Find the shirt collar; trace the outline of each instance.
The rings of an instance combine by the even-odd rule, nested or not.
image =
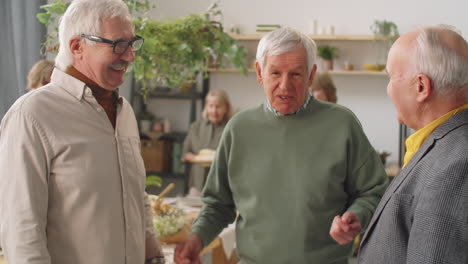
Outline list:
[[[301,107],[296,111],[292,113],[287,114],[284,116],[293,115],[294,115],[302,111],[306,108],[310,101],[313,96],[309,93],[308,93],[305,101]],[[266,105],[267,109],[275,115],[278,116],[283,116],[282,114],[277,111],[277,110],[273,108],[267,98],[266,103]]]
[[[92,90],[92,94],[96,97],[103,97],[103,98],[111,96],[113,97],[113,99],[119,103],[121,102],[121,98],[119,95],[119,89],[117,88],[116,90],[112,91],[107,90],[101,87],[95,82],[79,71],[74,67],[72,66],[68,66],[66,72],[67,74],[83,82],[88,87]]]
[[[406,148],[406,152],[404,158],[404,167],[419,149],[424,142],[436,128],[446,121],[451,117],[459,112],[463,110],[468,109],[468,104],[466,104],[445,114],[434,120],[407,138],[405,142]]]
[[[74,76],[55,67],[52,73],[51,81],[56,83],[65,88],[70,94],[76,98],[81,101],[86,95],[86,91],[91,92],[91,89],[85,82]],[[122,96],[119,95],[119,90],[118,88],[114,91],[117,98],[117,104],[122,104],[123,100]]]

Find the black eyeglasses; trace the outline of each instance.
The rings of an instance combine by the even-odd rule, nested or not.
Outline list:
[[[120,55],[126,52],[129,46],[131,46],[134,52],[139,50],[142,46],[144,42],[144,38],[139,36],[136,36],[133,40],[129,41],[121,39],[116,40],[114,41],[107,39],[90,35],[85,34],[81,34],[80,36],[87,39],[92,41],[105,43],[110,44],[113,46],[113,52],[116,54]]]

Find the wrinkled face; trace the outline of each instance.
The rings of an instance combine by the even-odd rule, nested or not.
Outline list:
[[[398,114],[398,121],[414,129],[417,120],[412,120],[416,117],[414,114],[417,106],[415,90],[417,92],[417,80],[415,75],[411,73],[410,63],[408,59],[409,55],[398,45],[396,45],[390,50],[387,63],[387,70],[390,79],[387,88],[387,93],[395,106]]]
[[[93,46],[85,43],[83,38],[82,41],[82,53],[79,59],[75,56],[74,67],[103,88],[109,90],[114,90],[120,86],[124,81],[124,75],[130,63],[134,61],[135,57],[134,53],[131,47],[128,48],[125,53],[119,55],[113,53],[113,46],[107,43],[95,42]],[[129,18],[124,19],[116,17],[112,18],[103,19],[102,28],[102,33],[99,37],[111,40],[113,41],[121,39],[130,41],[135,37],[132,24]]]
[[[216,124],[220,122],[224,119],[227,109],[226,105],[217,98],[212,96],[208,96],[206,100],[206,104],[205,106],[208,119],[211,123]]]
[[[307,59],[306,50],[302,47],[300,47],[279,55],[266,56],[264,62],[263,71],[261,71],[257,63],[257,78],[259,83],[264,85],[264,91],[271,106],[280,113],[284,115],[293,113],[301,107],[305,101],[307,96],[308,88],[312,82],[316,68],[315,66],[310,74],[308,74],[307,65]]]

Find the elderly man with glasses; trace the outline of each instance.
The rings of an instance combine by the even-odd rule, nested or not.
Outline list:
[[[134,34],[128,9],[121,0],[74,0],[66,11],[59,26],[60,48],[50,83],[44,87],[22,96],[5,115],[0,127],[0,190],[2,194],[0,205],[1,242],[8,263],[64,263],[71,264],[136,263],[164,263],[162,252],[153,230],[151,210],[145,191],[145,170],[139,147],[139,135],[134,113],[129,103],[118,95],[118,87],[124,82],[124,75],[130,63],[134,61],[136,52],[143,44],[143,39]]]

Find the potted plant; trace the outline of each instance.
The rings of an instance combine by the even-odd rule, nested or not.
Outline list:
[[[375,20],[371,27],[370,27],[375,37],[376,36],[382,38],[391,39],[395,40],[399,35],[398,28],[398,26],[393,22],[385,20]]]
[[[376,68],[380,69],[381,68],[383,69],[385,66],[387,58],[387,54],[390,48],[393,43],[399,36],[398,26],[394,22],[385,20],[375,20],[373,24],[369,27],[374,35],[377,45],[378,43],[377,50],[378,54],[377,59]]]
[[[227,63],[247,74],[245,59],[246,50],[239,47],[234,39],[224,32],[221,24],[211,19],[214,15],[218,14],[217,5],[213,5],[205,14],[199,15],[195,14],[169,21],[154,21],[138,19],[134,20],[137,34],[145,38],[145,44],[139,53],[134,64],[134,75],[137,81],[141,81],[143,93],[147,92],[146,83],[150,80],[156,80],[157,86],[180,87],[186,84],[195,82],[197,74],[204,72],[211,67],[221,67]]]
[[[153,122],[156,118],[156,116],[152,113],[148,111],[145,110],[140,112],[136,115],[136,117],[139,123],[141,133],[142,132],[146,132],[151,131],[152,126]]]
[[[322,64],[322,70],[324,71],[328,71],[333,70],[333,59],[337,58],[338,56],[338,51],[336,47],[335,46],[327,45],[320,45],[322,46],[318,46],[317,51],[319,57],[323,59]]]
[[[146,17],[137,17],[133,20],[136,34],[144,37],[145,43],[142,49],[136,53],[136,57],[132,67],[135,80],[141,84],[140,91],[145,99],[149,91],[148,83],[152,81],[158,86],[162,86],[172,88],[195,82],[198,74],[206,71],[213,63],[219,66],[229,63],[234,67],[239,69],[246,74],[247,70],[245,63],[246,50],[239,47],[234,39],[224,32],[221,24],[213,19],[221,14],[221,12],[216,1],[205,14],[195,14],[169,21],[152,21]],[[59,16],[64,13],[68,5],[68,1],[56,0],[51,3],[41,7],[45,12],[37,14],[38,19],[47,26],[54,23]],[[124,0],[131,10],[138,14],[151,8],[150,0]],[[46,51],[57,42],[56,27],[53,32],[48,34],[44,43]]]

